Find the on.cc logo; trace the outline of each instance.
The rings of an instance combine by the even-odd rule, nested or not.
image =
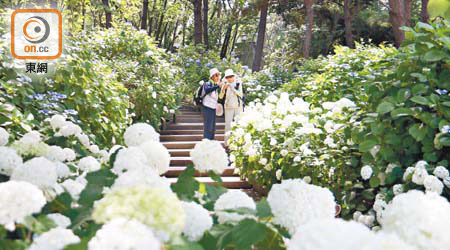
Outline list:
[[[56,59],[62,55],[62,17],[60,12],[55,9],[18,9],[13,12],[11,16],[11,54],[17,59]]]

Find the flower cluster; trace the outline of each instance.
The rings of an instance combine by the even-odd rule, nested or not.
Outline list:
[[[196,144],[193,151],[191,153],[192,160],[196,169],[200,172],[205,172],[212,171],[220,175],[227,167],[229,162],[228,157],[223,147],[220,142],[212,140],[204,139],[201,142]]]

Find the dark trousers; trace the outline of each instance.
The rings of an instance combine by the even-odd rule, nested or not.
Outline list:
[[[212,140],[214,140],[215,135],[216,119],[216,110],[208,107],[203,106],[204,126],[204,133],[203,137]]]

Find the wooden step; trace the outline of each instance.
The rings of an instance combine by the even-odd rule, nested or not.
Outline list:
[[[170,166],[186,166],[190,164],[193,164],[190,156],[185,156],[181,157],[171,157],[170,162]]]
[[[168,150],[170,155],[172,156],[170,157],[189,157],[192,150],[186,149],[170,149]]]
[[[177,124],[178,123],[203,123],[203,121],[204,121],[202,117],[183,118],[181,118],[177,116],[175,120]],[[225,121],[224,118],[217,117],[216,120],[216,122],[223,122]]]
[[[193,149],[198,142],[199,141],[183,141],[181,142],[162,142],[163,145],[168,149]],[[224,142],[222,142],[221,143],[224,147]]]
[[[162,135],[160,136],[160,140],[161,142],[178,141],[200,141],[203,139],[203,135],[201,134],[199,135]],[[224,134],[215,134],[215,140],[222,141],[224,140]]]
[[[159,133],[162,135],[203,135],[203,131],[204,132],[201,128],[201,130],[164,130]],[[224,130],[218,130],[216,129],[215,133],[218,134],[224,134]]]
[[[203,130],[203,123],[177,123],[175,124],[171,123],[167,125],[166,129],[169,130]],[[220,129],[224,130],[225,126],[225,123],[216,123],[216,129]]]
[[[181,111],[177,114],[180,115],[202,115],[202,112],[200,111]]]
[[[231,189],[248,189],[252,187],[249,183],[240,179],[240,177],[236,177],[232,176],[233,177],[222,177],[222,181],[223,181],[222,185],[226,188]],[[203,183],[211,185],[217,185],[215,181],[209,177],[196,177],[196,180],[200,182],[201,183]],[[168,178],[168,180],[170,180],[172,184],[176,183],[177,179],[178,178]]]
[[[186,168],[187,167],[181,166],[171,166],[167,172],[165,174],[166,177],[178,177]],[[225,171],[220,175],[223,176],[239,176],[234,173],[234,168],[229,167],[225,169]],[[195,172],[195,176],[200,177],[208,177],[208,174],[206,173],[201,173],[197,171]]]

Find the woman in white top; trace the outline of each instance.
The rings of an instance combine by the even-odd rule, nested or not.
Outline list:
[[[234,119],[243,111],[243,85],[241,81],[237,81],[234,73],[232,69],[227,69],[223,80],[224,84],[222,85],[221,92],[219,95],[219,99],[222,99],[225,94],[225,101],[224,105],[225,115],[225,145],[227,145],[227,141],[229,137],[229,133],[231,129],[231,124]]]

